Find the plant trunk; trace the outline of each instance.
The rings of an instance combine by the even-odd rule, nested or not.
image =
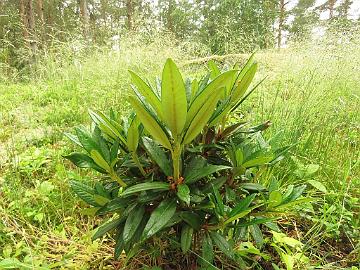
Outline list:
[[[20,4],[19,8],[20,16],[22,24],[22,29],[23,37],[26,47],[30,48],[29,39],[28,24],[26,12],[25,7],[25,1],[28,1],[26,0],[20,0]]]

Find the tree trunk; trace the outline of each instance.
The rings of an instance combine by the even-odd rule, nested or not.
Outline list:
[[[282,39],[282,33],[285,17],[285,0],[280,0],[279,13],[279,21],[278,30],[277,43],[277,47],[279,48],[281,47]]]
[[[173,8],[173,0],[169,0],[168,3],[167,20],[167,28],[172,32],[174,32],[174,28],[172,16]]]
[[[334,10],[335,0],[329,0],[328,3],[329,15],[329,19],[332,19],[334,15]]]
[[[89,34],[89,16],[87,4],[87,0],[80,0],[80,13],[83,30],[84,37],[87,38],[88,38]]]
[[[132,23],[133,17],[133,4],[132,0],[127,0],[126,3],[127,26],[128,30],[131,31],[133,30],[133,21]]]
[[[41,35],[43,43],[45,42],[45,38],[46,32],[45,26],[44,9],[43,0],[37,0],[37,10],[39,17],[41,25]]]
[[[103,21],[104,26],[106,29],[107,25],[107,13],[108,5],[107,0],[102,0],[100,1],[101,7],[101,17]]]
[[[26,12],[25,7],[25,1],[28,1],[26,0],[20,0],[19,11],[22,24],[22,28],[23,38],[25,43],[27,47],[30,47],[29,40],[28,24]]]

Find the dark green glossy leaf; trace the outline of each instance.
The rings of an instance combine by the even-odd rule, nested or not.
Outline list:
[[[172,199],[167,199],[163,201],[159,204],[159,205],[152,213],[148,222],[147,223],[143,232],[142,239],[144,240],[152,236],[162,229],[169,221],[172,217],[174,214],[176,210],[176,200]]]
[[[96,232],[93,236],[92,239],[93,241],[103,236],[108,232],[114,229],[120,225],[123,221],[123,219],[121,218],[117,218],[119,219],[116,219],[104,224],[98,228]]]
[[[202,263],[204,267],[212,265],[214,258],[213,244],[210,236],[207,232],[204,236],[202,243]]]
[[[125,189],[125,191],[120,195],[123,197],[139,192],[149,190],[157,190],[162,191],[160,190],[166,191],[164,190],[169,190],[170,186],[169,183],[161,182],[145,182],[147,183],[143,183],[132,186]]]
[[[199,230],[201,226],[201,219],[199,215],[194,212],[186,211],[184,211],[179,214],[182,220],[183,220],[187,223],[193,228],[196,230]]]
[[[183,253],[187,253],[189,250],[191,246],[193,233],[193,228],[190,226],[186,224],[184,225],[183,225],[181,233],[181,248]]]
[[[181,184],[177,186],[177,194],[178,198],[185,202],[188,206],[190,203],[190,191],[189,187],[185,184]]]
[[[233,258],[234,256],[234,252],[232,247],[226,239],[221,235],[217,232],[210,232],[211,239],[212,239],[214,243],[224,254],[230,258]]]
[[[123,238],[125,242],[128,242],[134,235],[137,229],[140,224],[143,217],[145,211],[145,207],[142,205],[137,207],[131,212],[130,212],[126,220],[123,233]]]
[[[93,206],[100,206],[95,200],[94,198],[95,192],[93,188],[85,184],[78,181],[70,181],[70,186],[77,196],[87,203]]]
[[[257,194],[252,194],[248,196],[240,201],[232,210],[229,215],[229,217],[232,217],[244,211],[245,210],[247,210],[251,203],[254,199],[256,195]]]
[[[219,171],[231,168],[230,167],[221,165],[215,165],[209,164],[211,165],[207,165],[204,167],[200,167],[192,169],[185,177],[185,181],[187,184],[191,184],[205,177],[207,177],[218,171]]]
[[[172,171],[172,167],[170,161],[165,152],[158,144],[151,139],[147,137],[143,137],[143,143],[145,148],[152,158],[167,176],[171,176],[173,174]]]
[[[94,169],[99,172],[104,173],[106,173],[106,171],[99,166],[94,162],[92,158],[85,154],[81,153],[73,153],[71,154],[63,157],[69,160],[75,165],[78,167],[83,168],[90,168]]]

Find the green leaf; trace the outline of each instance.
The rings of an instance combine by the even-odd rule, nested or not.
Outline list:
[[[95,194],[94,197],[94,199],[96,202],[97,203],[101,206],[103,206],[110,201],[109,199],[97,194]]]
[[[231,94],[231,104],[233,105],[239,101],[245,93],[252,81],[254,77],[257,70],[257,63],[255,63],[251,65],[251,66],[247,71],[243,77],[237,82],[237,84],[233,90],[233,91]]]
[[[190,226],[186,224],[184,225],[183,225],[181,233],[181,248],[183,253],[187,253],[189,250],[191,246],[193,233],[193,228]]]
[[[84,128],[76,127],[75,129],[78,139],[85,150],[89,153],[93,150],[96,150],[101,151],[99,147],[95,141],[92,137],[90,133],[87,132]]]
[[[130,74],[132,78],[132,81],[135,85],[140,94],[141,94],[156,112],[160,119],[163,119],[163,116],[161,106],[161,102],[149,85],[142,80],[138,75],[131,71],[129,71]]]
[[[284,196],[284,198],[281,205],[286,204],[290,202],[294,201],[299,197],[300,197],[303,192],[306,188],[306,185],[300,185],[302,186],[298,186],[292,189],[292,191],[289,196]]]
[[[172,169],[172,167],[169,159],[166,155],[163,149],[155,142],[151,139],[147,137],[143,137],[143,143],[145,148],[151,157],[157,164],[162,170],[165,174],[166,176],[170,176],[173,174]]]
[[[190,191],[189,187],[185,184],[181,184],[177,186],[177,196],[188,205],[190,204]]]
[[[258,225],[256,224],[249,226],[249,228],[250,232],[255,241],[257,247],[260,248],[261,248],[264,243],[264,240],[263,235]]]
[[[135,152],[138,146],[139,138],[139,123],[136,117],[132,120],[132,121],[128,130],[127,137],[127,146],[130,152]]]
[[[171,189],[169,183],[161,182],[145,182],[147,183],[142,183],[126,188],[121,194],[122,197],[124,197],[132,194],[135,193],[148,190],[154,190],[163,191]]]
[[[212,182],[207,183],[202,190],[202,193],[206,194],[212,192],[212,188],[219,189],[226,183],[227,179],[227,177],[220,177],[216,179],[211,181]]]
[[[211,239],[208,233],[207,232],[204,236],[202,243],[202,260],[203,266],[212,266],[213,261],[214,259],[213,244]]]
[[[168,222],[172,217],[174,214],[176,210],[176,200],[172,199],[167,199],[163,201],[159,204],[159,205],[152,213],[148,222],[145,227],[144,231],[143,232],[142,239],[144,240],[152,236],[162,229]]]
[[[116,219],[104,224],[98,228],[95,234],[93,235],[92,240],[93,241],[103,236],[108,232],[114,229],[120,225],[123,221],[123,219],[121,218],[117,218],[119,219]]]
[[[314,180],[308,180],[307,182],[313,186],[315,188],[324,193],[327,193],[327,189],[326,188],[321,182]]]
[[[245,210],[231,217],[224,222],[225,225],[234,221],[238,219],[242,218],[247,215],[251,212],[250,208],[249,210]]]
[[[267,189],[263,186],[257,183],[242,183],[244,184],[240,184],[240,187],[247,190],[256,191],[263,191]]]
[[[80,168],[91,168],[101,173],[106,173],[106,171],[99,166],[94,162],[92,158],[85,154],[81,153],[73,153],[71,154],[63,157],[69,160],[75,165]]]
[[[221,92],[217,92],[219,93],[215,93],[209,97],[208,98],[201,108],[196,113],[189,126],[183,139],[183,143],[186,144],[190,143],[196,136],[200,134],[200,133],[206,125],[208,121],[213,113],[216,105],[219,99]]]
[[[120,198],[118,197],[108,202],[103,206],[95,213],[98,215],[103,215],[109,213],[115,212],[123,209],[128,205],[129,201],[129,199],[127,198]]]
[[[252,167],[259,166],[270,163],[275,157],[273,153],[266,153],[266,154],[259,156],[247,161],[242,164],[243,167],[248,168]]]
[[[180,214],[181,219],[185,221],[187,223],[193,228],[196,230],[199,230],[201,226],[201,219],[199,215],[194,212],[186,211],[182,212]]]
[[[217,232],[210,232],[210,235],[214,243],[224,254],[230,258],[234,258],[234,252],[232,247],[226,239],[221,235]]]
[[[95,193],[93,188],[89,186],[78,181],[70,181],[70,186],[77,196],[90,205],[95,206],[101,206],[95,201],[94,197]]]
[[[95,111],[89,110],[89,114],[93,121],[98,125],[101,130],[102,131],[111,138],[115,140],[119,140],[123,143],[125,144],[126,143],[125,139],[120,132],[121,128],[119,125],[115,125],[114,121],[113,121],[107,117],[102,113],[99,111]]]
[[[116,245],[115,243],[114,255],[115,259],[118,259],[123,251],[125,247],[125,242],[123,238],[123,236],[124,224],[121,224],[118,229],[115,239]]]
[[[221,215],[219,216],[224,216],[224,204],[222,198],[222,197],[219,192],[217,188],[216,190],[213,186],[213,192],[215,199],[215,207],[217,214]]]
[[[244,211],[245,210],[247,210],[251,203],[254,199],[256,195],[257,194],[252,194],[248,196],[240,201],[232,210],[229,215],[229,217],[232,217]]]
[[[109,165],[100,153],[96,150],[91,150],[90,155],[92,159],[93,159],[96,164],[106,171],[109,172],[111,171],[111,169]]]
[[[217,76],[221,74],[221,72],[213,60],[211,60],[208,62],[208,66],[211,71],[210,76],[211,79],[213,79],[217,77]]]
[[[125,223],[123,234],[123,240],[126,242],[128,242],[134,235],[141,222],[142,219],[145,212],[145,208],[142,204],[141,206],[137,207],[131,212],[129,214]]]
[[[171,145],[167,136],[161,127],[158,123],[142,104],[134,97],[129,97],[129,101],[130,103],[133,107],[137,115],[141,121],[145,128],[155,140],[156,140],[165,147],[169,149],[171,149]]]
[[[268,208],[273,208],[281,204],[282,202],[282,195],[279,191],[275,190],[275,191],[270,192],[269,199]]]
[[[191,184],[218,171],[228,169],[231,167],[219,165],[207,165],[207,166],[199,168],[194,169],[188,173],[185,177],[185,181],[187,184]]]
[[[170,129],[174,138],[181,134],[185,124],[187,112],[187,103],[185,86],[180,72],[175,64],[171,59],[167,59],[163,70],[162,77],[162,81],[161,90],[162,88],[161,99],[163,116],[163,120]]]
[[[233,77],[237,72],[236,70],[231,70],[226,72],[225,72],[218,76],[199,93],[197,95],[194,99],[190,106],[187,116],[186,120],[185,127],[188,127],[198,113],[207,101],[208,101],[209,97],[213,97],[213,95],[217,90],[226,86],[227,84]],[[218,92],[221,94],[221,91]]]

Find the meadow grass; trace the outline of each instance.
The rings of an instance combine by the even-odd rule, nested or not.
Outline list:
[[[200,76],[207,70],[203,64],[186,65],[186,61],[200,55],[190,51],[194,48],[174,45],[170,39],[160,39],[144,46],[139,40],[125,38],[120,44],[120,51],[103,48],[87,48],[79,51],[77,43],[62,45],[51,50],[44,55],[41,63],[26,82],[3,81],[0,85],[0,216],[0,258],[16,258],[30,267],[40,270],[39,265],[75,269],[112,269],[120,264],[112,260],[112,242],[105,239],[91,242],[91,236],[97,226],[97,221],[82,214],[82,203],[69,190],[68,180],[73,179],[88,181],[101,176],[77,170],[61,157],[71,151],[73,146],[64,138],[63,133],[71,131],[74,126],[90,123],[87,113],[89,108],[108,112],[110,107],[123,114],[128,110],[126,99],[129,88],[129,76],[126,70],[131,69],[151,79],[161,72],[161,68],[167,57],[172,57],[181,66],[184,73],[191,76]],[[360,46],[356,43],[333,46],[314,46],[259,52],[257,56],[261,68],[256,80],[267,77],[239,113],[244,118],[255,123],[271,120],[272,126],[265,133],[266,138],[277,136],[280,145],[293,145],[286,159],[274,167],[270,174],[262,176],[258,181],[268,181],[273,177],[277,178],[283,186],[304,182],[308,183],[307,196],[313,198],[313,202],[297,206],[287,224],[298,239],[305,243],[305,251],[312,261],[308,266],[323,265],[335,269],[355,265],[359,259],[359,231],[360,163],[359,159],[360,141],[360,82],[359,78]],[[241,59],[227,58],[219,65],[227,65]]]

